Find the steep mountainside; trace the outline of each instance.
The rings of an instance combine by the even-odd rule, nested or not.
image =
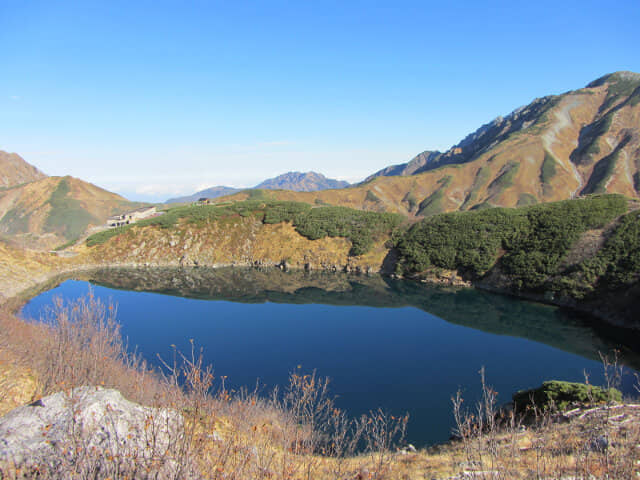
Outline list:
[[[272,198],[348,206],[361,209],[398,212],[418,216],[427,216],[441,212],[476,209],[491,206],[517,206],[566,199],[590,193],[618,193],[638,198],[640,186],[640,73],[618,72],[603,77],[578,90],[555,96],[545,97],[485,125],[448,151],[430,158],[416,172],[426,168],[425,172],[403,176],[379,176],[354,188],[310,193],[274,192]]]
[[[407,163],[389,166],[373,174],[365,179],[363,183],[368,182],[379,176],[400,176],[413,175],[430,169],[434,162],[438,160],[442,155],[442,152],[436,151],[424,151]]]
[[[42,179],[46,177],[46,175],[33,166],[28,163],[17,154],[0,151],[0,188],[5,187],[10,187]]]
[[[91,226],[104,225],[108,216],[140,206],[90,183],[71,177],[49,177],[29,183],[0,191],[0,234],[15,242],[31,248],[52,248],[80,236]]]
[[[280,189],[301,192],[307,192],[331,189],[338,189],[345,188],[349,186],[348,182],[328,178],[319,173],[313,172],[289,172],[266,180],[252,188],[257,189],[266,189],[275,190]],[[194,202],[201,198],[215,198],[240,192],[246,190],[231,187],[221,186],[216,186],[197,192],[192,195],[168,199],[165,203],[181,203]]]

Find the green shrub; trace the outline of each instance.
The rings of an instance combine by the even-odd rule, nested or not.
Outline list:
[[[247,200],[250,201],[254,200],[259,200],[263,201],[268,200],[270,196],[268,192],[262,189],[250,189],[245,191],[242,193],[247,193],[248,197]]]
[[[367,190],[365,197],[365,201],[368,202],[376,203],[380,201],[380,199],[373,191],[369,190]]]
[[[480,277],[495,265],[501,254],[501,266],[504,272],[509,275],[513,285],[519,289],[535,290],[542,288],[549,277],[557,273],[561,260],[581,234],[588,229],[600,228],[627,210],[627,200],[619,195],[602,195],[583,199],[535,205],[517,209],[498,208],[441,214],[426,219],[412,226],[396,240],[396,246],[400,254],[399,271],[404,274],[414,274],[424,272],[432,268],[445,268]]]
[[[632,211],[622,217],[596,255],[583,261],[574,267],[562,277],[554,280],[553,289],[562,295],[582,299],[589,294],[598,295],[599,292],[626,288],[634,282],[637,282],[640,275],[640,212]]]
[[[308,204],[290,201],[290,202],[271,202],[265,212],[264,219],[264,223],[271,224],[286,222],[294,222],[297,217],[308,213],[312,207]]]
[[[128,225],[126,226],[118,227],[107,230],[102,231],[92,235],[86,239],[86,246],[91,247],[98,245],[103,244],[110,239],[123,233],[134,225]]]
[[[541,169],[540,179],[543,184],[548,184],[551,180],[556,174],[556,160],[549,152],[545,150],[544,158]]]
[[[622,399],[621,392],[614,388],[606,390],[599,387],[580,383],[575,383],[555,380],[543,382],[542,386],[532,389],[515,393],[512,397],[514,406],[517,412],[521,413],[530,412],[534,406],[540,411],[547,411],[554,408],[560,411],[566,410],[574,406],[580,406],[595,403],[602,403],[614,401],[619,403]]]
[[[25,233],[29,231],[29,223],[30,215],[26,215],[18,208],[12,208],[5,213],[0,222],[4,228],[6,232],[10,234]]]
[[[422,201],[419,205],[417,214],[427,217],[441,213],[443,209],[442,205],[442,201],[444,197],[444,193],[442,189],[439,189],[429,196],[422,200]]]
[[[78,240],[78,238],[74,238],[60,245],[56,246],[53,250],[55,251],[59,251],[64,250],[69,247],[73,246]]]
[[[351,255],[361,255],[369,250],[375,238],[383,234],[389,234],[404,220],[401,215],[396,214],[372,212],[356,210],[345,207],[336,207],[331,206],[311,209],[305,213],[297,216],[294,220],[294,224],[298,233],[312,240],[327,237],[342,237],[350,239],[352,243]]]
[[[514,178],[517,173],[519,169],[519,164],[514,162],[510,162],[505,168],[503,172],[495,179],[491,183],[488,188],[490,191],[501,192],[513,185]]]
[[[396,245],[400,253],[400,267],[403,273],[420,273],[432,267],[455,269],[477,275],[481,275],[495,263],[499,251],[506,237],[513,235],[513,217],[516,211],[508,209],[488,209],[474,212],[457,212],[433,216],[413,225],[399,240]]]
[[[436,182],[441,186],[429,196],[422,200],[418,208],[417,215],[430,216],[443,212],[443,207],[442,202],[445,195],[445,189],[451,184],[453,177],[449,175],[442,178]]]

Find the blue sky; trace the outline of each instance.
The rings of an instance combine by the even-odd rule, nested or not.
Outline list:
[[[0,0],[0,149],[16,152],[46,173],[56,175],[71,174],[136,199],[158,200],[213,185],[251,186],[268,177],[293,170],[315,170],[332,177],[356,181],[385,166],[406,161],[424,149],[447,149],[479,126],[538,97],[579,88],[598,77],[617,70],[640,71],[640,1],[431,2],[427,1],[255,1],[130,1],[77,2]]]

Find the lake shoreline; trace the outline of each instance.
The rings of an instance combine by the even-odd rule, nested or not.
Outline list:
[[[299,366],[304,373],[317,369],[319,375],[331,378],[332,390],[341,399],[338,406],[356,415],[380,406],[395,414],[410,411],[412,444],[422,444],[418,437],[446,440],[449,435],[450,398],[462,384],[471,402],[478,393],[478,369],[485,364],[491,384],[507,398],[516,390],[532,387],[547,379],[580,381],[586,368],[594,382],[601,383],[598,351],[606,352],[618,344],[597,336],[577,318],[565,317],[556,308],[473,289],[434,287],[388,277],[295,271],[283,272],[278,269],[206,269],[201,267],[160,269],[106,269],[76,275],[84,279],[69,282],[30,301],[20,316],[38,319],[57,296],[66,304],[91,292],[93,300],[115,308],[123,337],[146,359],[171,358],[171,345],[183,352],[190,348],[189,339],[194,339],[197,348],[204,347],[205,364],[213,364],[218,376],[225,375],[227,388],[236,389],[254,385],[258,376],[264,388],[286,384],[286,374]],[[622,348],[625,365],[640,366],[639,357],[626,356],[627,349]]]
[[[27,278],[15,279],[0,278],[0,308],[5,308],[14,313],[33,297],[79,275],[87,274],[103,269],[144,269],[173,268],[186,270],[191,268],[218,269],[236,268],[241,269],[271,269],[284,271],[342,273],[358,276],[378,275],[394,279],[402,279],[428,285],[456,288],[470,288],[561,308],[571,312],[583,314],[617,328],[636,332],[640,331],[640,325],[630,324],[607,309],[608,301],[582,304],[570,298],[550,298],[544,294],[516,291],[507,287],[495,285],[489,281],[472,281],[464,279],[454,272],[437,275],[405,277],[390,273],[388,269],[371,267],[363,268],[348,265],[317,268],[279,263],[270,264],[250,262],[217,263],[212,265],[184,265],[174,262],[159,262],[149,263],[127,262],[81,263],[73,264],[73,257],[70,265],[62,266],[56,265],[50,272],[31,275]]]

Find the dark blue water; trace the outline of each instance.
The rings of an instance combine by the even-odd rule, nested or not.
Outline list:
[[[585,343],[596,335],[589,328],[566,319],[553,308],[518,301],[495,295],[439,292],[431,301],[457,296],[445,312],[469,310],[477,315],[480,328],[496,330],[485,325],[495,313],[486,307],[488,320],[470,298],[480,295],[481,305],[499,305],[501,325],[505,323],[505,308],[515,304],[514,315],[542,325],[558,323],[558,328],[571,338],[582,335],[579,345],[569,345],[568,350],[585,351],[590,358],[536,341],[511,335],[505,330],[497,334],[449,322],[415,306],[380,307],[310,303],[252,303],[198,299],[93,286],[94,296],[116,304],[123,335],[151,362],[156,362],[158,353],[166,359],[172,358],[172,343],[185,352],[190,351],[190,339],[203,348],[207,363],[213,364],[217,376],[227,375],[227,388],[254,387],[257,380],[268,387],[286,384],[289,373],[297,368],[329,377],[338,406],[355,415],[380,407],[394,414],[410,413],[408,441],[421,445],[443,441],[450,437],[452,425],[451,398],[461,388],[470,405],[479,396],[479,369],[485,366],[488,382],[500,393],[499,402],[507,402],[514,391],[537,386],[548,379],[583,381],[586,370],[593,384],[602,381],[602,367]],[[55,295],[69,300],[87,294],[89,282],[70,280],[30,301],[23,310],[23,316],[37,318]],[[522,327],[516,319],[515,334],[520,336]],[[463,323],[474,325],[474,318],[469,318]],[[627,378],[626,390],[633,389]]]

